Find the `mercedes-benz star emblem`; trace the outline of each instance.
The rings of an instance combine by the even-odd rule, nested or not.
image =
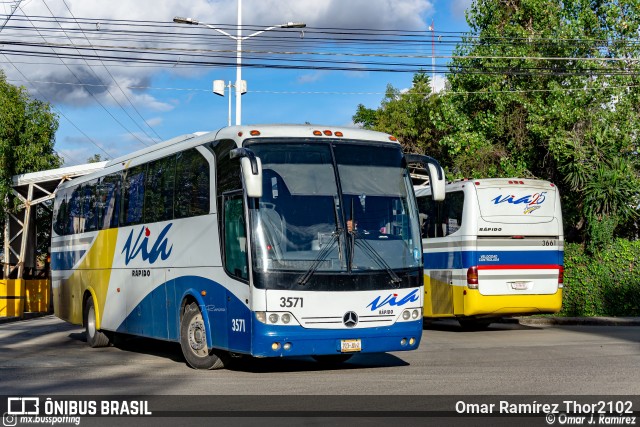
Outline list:
[[[343,317],[343,323],[348,327],[354,327],[357,325],[358,321],[358,316],[355,312],[351,311],[348,311]]]

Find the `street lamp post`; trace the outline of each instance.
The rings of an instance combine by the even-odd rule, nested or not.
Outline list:
[[[241,95],[246,91],[246,87],[242,81],[242,73],[241,69],[242,61],[242,42],[250,38],[271,30],[278,28],[304,28],[307,24],[290,22],[282,24],[271,26],[246,36],[242,37],[242,0],[238,0],[238,12],[237,35],[234,36],[212,25],[198,21],[192,18],[174,17],[173,22],[192,25],[201,25],[218,32],[236,41],[237,46],[236,63],[236,82],[235,86],[236,94],[236,125],[241,125]]]

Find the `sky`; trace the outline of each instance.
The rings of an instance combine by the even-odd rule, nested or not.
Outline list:
[[[207,27],[173,24],[174,16],[192,17],[235,35],[237,19],[237,0],[22,0],[12,17],[6,21],[16,0],[0,0],[0,67],[12,84],[25,86],[31,96],[51,103],[59,117],[55,148],[68,166],[84,163],[97,153],[102,159],[113,158],[182,134],[215,130],[228,125],[229,98],[212,94],[212,80],[236,81],[235,59],[220,59],[218,65],[203,66],[188,64],[194,54],[235,55],[235,41]],[[425,70],[431,77],[432,52],[438,54],[431,43],[396,45],[390,50],[372,40],[389,38],[387,30],[428,32],[433,22],[432,36],[440,41],[450,33],[469,31],[464,15],[472,0],[242,0],[243,37],[271,25],[289,22],[304,22],[308,28],[282,30],[265,32],[243,42],[243,63],[251,64],[251,55],[269,54],[282,64],[309,65],[313,59],[324,59],[322,66],[347,62],[336,70],[263,68],[246,66],[242,68],[242,77],[247,83],[247,93],[242,96],[242,124],[281,123],[309,123],[327,126],[353,126],[352,118],[359,103],[371,108],[378,108],[388,83],[401,90],[411,87],[412,72],[371,71],[377,61],[399,62],[416,61],[426,65]],[[159,51],[163,52],[161,65],[109,61],[105,56],[137,57]],[[354,29],[367,30],[360,45],[341,43],[339,33],[348,33]],[[444,75],[435,73],[435,90],[444,86]],[[162,33],[128,35],[127,31],[155,31]],[[232,97],[232,120],[235,124],[235,97]],[[389,51],[399,55],[392,58],[380,57]],[[133,46],[142,49],[134,52],[121,51]],[[85,59],[69,57],[83,52]],[[437,58],[436,64],[445,64],[447,59]],[[87,55],[99,58],[88,61]],[[49,47],[35,46],[46,42]]]

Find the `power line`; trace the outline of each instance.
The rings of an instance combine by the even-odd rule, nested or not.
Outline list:
[[[120,108],[131,120],[134,124],[139,129],[148,137],[153,141],[153,137],[152,137],[146,133],[146,132],[129,113],[120,102],[116,98],[111,92],[111,91],[107,85],[106,90],[106,91],[113,100]],[[139,138],[133,133],[129,131],[130,134],[140,141],[143,145],[148,146],[144,141]],[[42,0],[43,3],[47,9],[51,14],[53,17],[53,13],[46,2],[46,0]],[[98,80],[101,80],[99,75],[92,68],[88,68],[91,70]],[[65,35],[66,35],[66,33],[64,29],[60,23],[58,21],[58,24],[62,30]],[[127,100],[129,100],[124,91],[123,94]],[[71,39],[67,37],[71,43],[73,47],[73,43]],[[71,72],[71,68],[68,68],[70,72]],[[46,41],[43,37],[43,39],[46,44]],[[66,2],[62,1],[64,2],[66,7]],[[108,70],[106,71],[110,74]],[[73,73],[74,75],[75,77],[75,73]],[[161,139],[163,138],[158,137]],[[70,9],[69,12],[71,12]],[[86,58],[85,61],[86,63]]]
[[[492,90],[474,91],[450,91],[450,90],[439,92],[439,95],[458,95],[481,94],[512,93],[545,93],[568,92],[581,92],[601,90],[603,91],[610,90],[636,88],[640,88],[640,85],[607,86],[603,85],[578,88],[531,89]],[[248,90],[247,93],[260,94],[312,95],[386,95],[387,92],[373,91],[289,91],[267,90]],[[204,92],[209,93],[211,89],[189,88],[155,87],[153,86],[128,86],[127,89],[141,89],[152,90],[175,91],[185,91]],[[48,84],[78,86],[104,86],[106,85],[48,81],[7,79],[10,81],[19,82],[26,82],[34,84]],[[433,92],[423,92],[411,91],[411,94],[424,95],[431,95]]]
[[[106,71],[112,80],[120,90],[136,113],[137,113],[141,120],[147,125],[160,141],[163,139],[140,113],[133,103],[116,80],[104,63],[100,61]],[[77,24],[77,20],[73,13],[67,4],[65,0],[62,0],[65,6]],[[84,37],[91,47],[91,43],[84,32],[78,25]],[[139,127],[141,130],[143,129]],[[42,1],[45,2],[45,0]]]
[[[110,116],[124,129],[133,136],[140,141],[144,146],[149,146],[145,143],[132,132],[129,130],[101,103],[93,93],[88,92],[91,96],[109,116]],[[81,80],[62,59],[52,47],[53,56],[60,59],[62,63],[67,69],[79,82],[83,82]],[[43,40],[46,44],[46,41],[34,24],[30,21],[29,17],[25,14],[25,16],[31,23],[33,27]],[[23,13],[24,15],[24,10],[21,9]]]

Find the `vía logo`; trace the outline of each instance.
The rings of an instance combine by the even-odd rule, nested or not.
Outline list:
[[[546,200],[546,191],[542,192],[524,196],[517,199],[515,195],[508,195],[504,196],[500,195],[491,200],[497,205],[505,202],[511,204],[517,205],[522,204],[526,206],[523,214],[529,214],[540,208],[542,203]]]
[[[385,299],[381,301],[381,296],[376,297],[367,307],[367,308],[371,307],[371,311],[375,311],[377,309],[386,305],[393,306],[401,306],[407,303],[412,302],[418,301],[419,297],[417,288],[410,293],[405,296],[399,300],[397,300],[398,294],[392,294],[388,295]]]
[[[173,224],[168,224],[160,233],[149,250],[149,244],[151,233],[148,227],[143,226],[140,230],[134,244],[133,239],[134,230],[132,230],[127,240],[121,253],[125,253],[125,263],[126,265],[140,254],[143,261],[149,261],[150,264],[154,264],[159,256],[162,260],[166,260],[171,255],[173,245],[167,249],[168,241],[166,235]],[[144,238],[142,237],[144,233]]]

